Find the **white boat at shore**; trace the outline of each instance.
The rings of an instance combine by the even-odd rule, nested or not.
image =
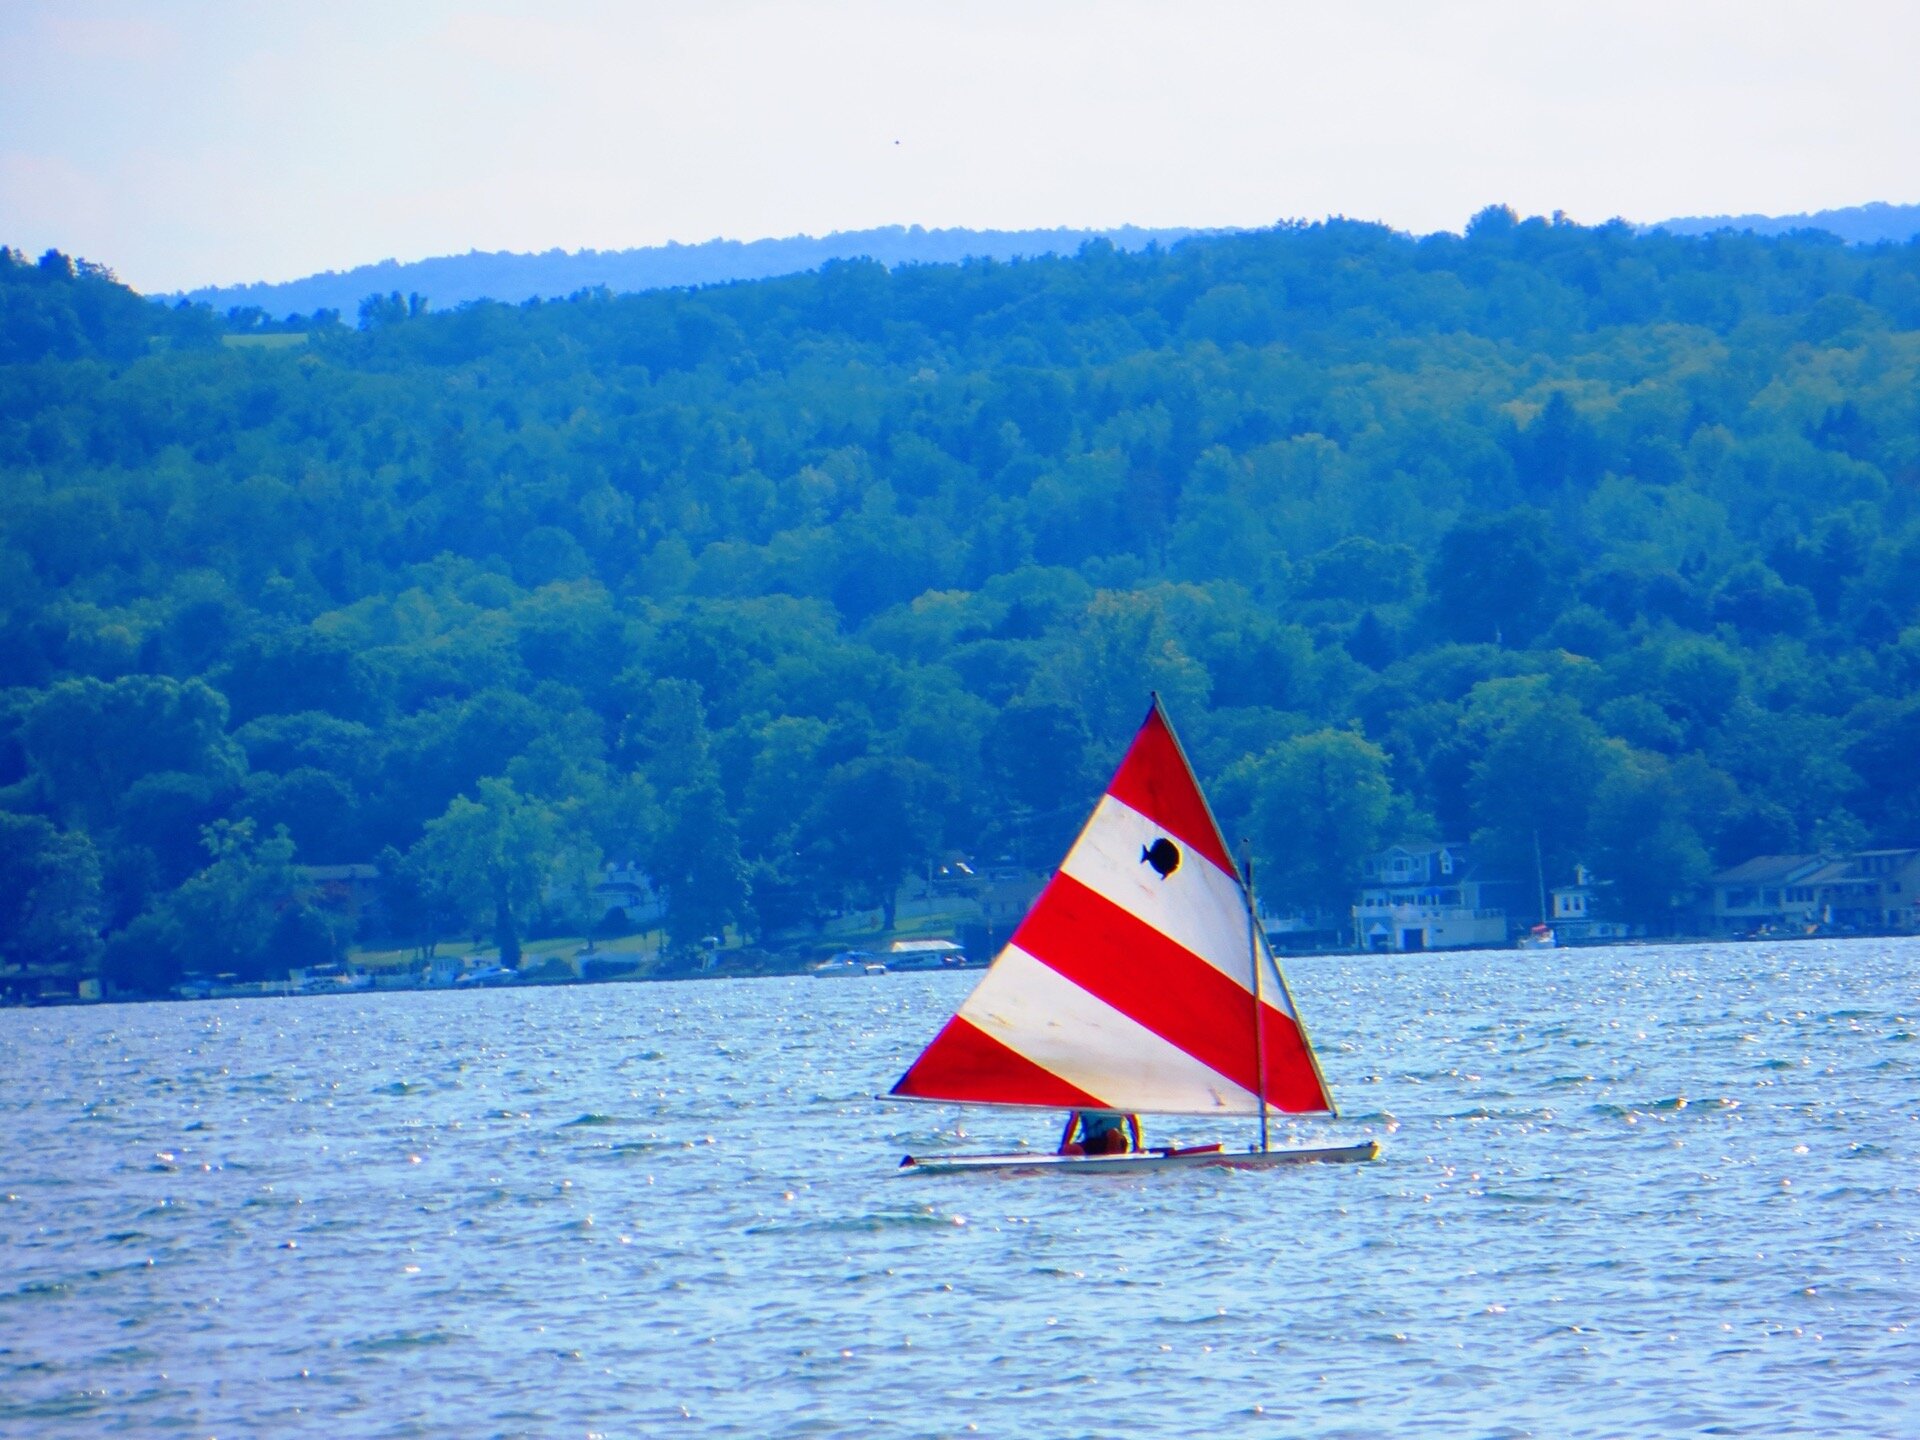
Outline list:
[[[965,950],[952,939],[930,938],[931,939],[895,940],[884,958],[889,971],[936,970],[959,967],[965,960]]]
[[[817,978],[859,978],[887,974],[886,964],[876,960],[869,952],[851,951],[840,953],[814,967],[811,972]]]

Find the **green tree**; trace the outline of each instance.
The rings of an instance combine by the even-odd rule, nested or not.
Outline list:
[[[1920,696],[1877,696],[1862,703],[1849,717],[1847,756],[1862,782],[1852,798],[1850,809],[1868,824],[1883,844],[1909,844],[1920,841]]]
[[[904,878],[934,857],[940,837],[937,826],[944,799],[942,779],[926,765],[909,759],[875,756],[840,765],[825,776],[807,820],[809,860],[824,889],[848,895],[859,903],[881,907],[885,929],[895,927],[897,891]]]
[[[1418,554],[1410,545],[1386,544],[1364,535],[1353,535],[1312,557],[1305,565],[1301,593],[1309,598],[1346,600],[1359,607],[1408,601],[1415,595],[1419,582]]]
[[[1538,511],[1519,509],[1500,514],[1471,515],[1457,522],[1442,538],[1426,577],[1435,628],[1443,635],[1477,643],[1525,644],[1549,625],[1565,602],[1564,565],[1545,515]]]
[[[1364,859],[1390,841],[1406,817],[1389,781],[1387,756],[1381,749],[1351,731],[1321,730],[1279,743],[1252,763],[1253,787],[1250,821],[1260,867],[1256,878],[1267,901],[1311,911],[1345,911],[1358,884]]]
[[[275,965],[289,970],[306,969],[337,962],[343,957],[352,927],[346,917],[335,911],[305,901],[284,906],[278,913],[268,939],[268,947]]]
[[[741,856],[737,830],[718,781],[710,777],[669,794],[663,806],[663,824],[651,847],[649,868],[655,882],[665,888],[667,900],[667,928],[670,942],[681,949],[696,946],[710,936],[723,936],[728,925],[751,922],[748,868]]]
[[[101,961],[102,978],[111,993],[126,996],[163,996],[184,978],[190,964],[199,965],[199,959],[190,938],[169,909],[158,907],[143,911],[106,940]]]
[[[997,803],[1008,811],[1047,815],[1064,808],[1085,808],[1090,786],[1089,736],[1083,715],[1072,707],[1054,701],[1018,701],[996,712],[983,742],[982,764]]]
[[[1598,477],[1601,461],[1599,438],[1593,426],[1580,415],[1563,390],[1555,390],[1528,427],[1513,434],[1508,443],[1524,485],[1533,490],[1553,490],[1564,486],[1589,484]]]
[[[466,917],[477,922],[490,918],[502,965],[514,969],[520,964],[523,923],[554,881],[564,879],[579,884],[593,860],[577,839],[563,834],[550,808],[521,795],[507,779],[492,776],[477,783],[476,798],[457,796],[442,815],[429,822],[410,856],[427,882],[444,890]]]
[[[1086,716],[1089,731],[1097,742],[1118,742],[1131,734],[1146,712],[1149,692],[1157,691],[1174,714],[1189,713],[1204,709],[1211,683],[1206,671],[1184,645],[1169,610],[1176,597],[1173,586],[1135,592],[1102,591],[1086,606],[1057,663],[1034,684],[1029,698],[1077,708]]]
[[[1515,880],[1533,879],[1537,855],[1548,885],[1571,872],[1572,865],[1586,857],[1592,808],[1599,789],[1619,757],[1600,730],[1569,697],[1552,695],[1531,704],[1522,699],[1512,717],[1495,729],[1478,759],[1472,763],[1469,793],[1475,827],[1472,839],[1476,851],[1494,872]]]
[[[172,771],[232,783],[243,773],[245,762],[238,746],[225,734],[226,700],[202,681],[140,675],[109,682],[90,679],[62,681],[41,694],[20,732],[23,747],[56,813],[92,827],[110,824],[123,797],[135,781],[157,772]]]
[[[238,723],[265,717],[317,712],[351,721],[370,719],[377,708],[373,676],[355,646],[339,636],[319,633],[307,627],[250,636],[232,648],[217,680],[228,701]]]
[[[59,829],[39,817],[15,815],[0,810],[0,962],[15,965],[52,965],[79,972],[98,959],[103,915],[101,864],[86,832]]]
[[[407,942],[422,957],[433,957],[440,941],[458,932],[464,916],[455,896],[424,866],[423,857],[401,853],[391,845],[381,851],[375,862],[379,875],[381,909],[392,937]]]
[[[294,846],[283,829],[260,839],[251,820],[236,822],[216,821],[203,831],[203,841],[209,864],[161,902],[161,909],[180,934],[190,938],[192,957],[210,974],[232,973],[249,980],[285,977],[287,963],[273,953],[271,943],[281,911],[298,901],[301,887],[293,864]]]
[[[795,851],[806,812],[809,789],[832,763],[827,757],[833,729],[823,720],[794,716],[782,716],[752,729],[746,738],[749,757],[738,824],[742,849],[759,858]]]
[[[1712,609],[1715,619],[1727,621],[1751,636],[1803,633],[1813,622],[1816,612],[1815,597],[1802,587],[1783,584],[1778,575],[1762,562],[1750,560],[1729,574],[1712,596]]]
[[[1690,791],[1663,756],[1634,751],[1602,777],[1593,802],[1588,858],[1596,874],[1605,884],[1603,905],[1612,915],[1630,922],[1646,924],[1659,934],[1671,924],[1677,907],[1685,905],[1712,872],[1711,858],[1690,813]]]
[[[640,768],[660,794],[702,782],[711,774],[711,743],[700,684],[686,679],[668,678],[654,680],[644,688],[624,724],[620,755]]]

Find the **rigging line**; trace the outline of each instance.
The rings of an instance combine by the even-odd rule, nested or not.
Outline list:
[[[1323,1113],[1330,1118],[1338,1118],[1338,1109],[1304,1020],[1284,973],[1276,959],[1273,964],[1273,971],[1299,1033],[1306,1056],[1311,1064],[1326,1106]]]
[[[1263,1153],[1269,1149],[1269,1122],[1262,1014],[1262,997],[1261,956],[1256,938],[1257,916],[1253,891],[1253,862],[1250,844],[1243,839],[1242,866],[1245,878],[1243,892],[1248,918],[1248,945],[1252,984],[1253,1009],[1252,1016],[1256,1083],[1260,1120],[1260,1148]]]

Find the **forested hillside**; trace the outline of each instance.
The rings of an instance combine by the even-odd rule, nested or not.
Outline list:
[[[1748,231],[1760,235],[1782,235],[1805,230],[1822,230],[1852,244],[1904,243],[1920,234],[1920,205],[1876,202],[1858,206],[1778,216],[1754,214],[1677,218],[1660,222],[1658,228],[1680,235],[1704,235],[1721,230]]]
[[[836,259],[867,258],[891,266],[1072,254],[1086,241],[1104,239],[1126,251],[1176,243],[1197,231],[1160,229],[984,231],[894,226],[860,231],[742,241],[724,239],[614,251],[476,252],[404,262],[393,260],[288,281],[205,287],[169,299],[208,305],[223,313],[235,307],[257,309],[274,319],[328,308],[351,316],[368,293],[420,293],[438,310],[480,299],[508,301],[555,298],[600,286],[618,293],[798,274]]]
[[[1127,253],[1092,244],[1072,258],[897,270],[851,261],[785,280],[438,314],[391,296],[292,345],[135,302],[99,271],[11,257],[0,271],[0,774],[8,950],[83,956],[104,929],[111,977],[151,989],[193,966],[247,970],[325,947],[327,916],[286,902],[291,864],[383,859],[395,916],[418,933],[507,917],[511,931],[601,856],[641,856],[670,891],[676,935],[781,929],[850,901],[874,901],[943,849],[1050,863],[1157,688],[1234,834],[1251,835],[1272,897],[1344,907],[1357,857],[1394,837],[1472,837],[1490,864],[1600,870],[1625,914],[1654,923],[1718,861],[1821,845],[1920,841],[1920,248],[1584,228],[1486,211],[1462,238],[1332,222]]]

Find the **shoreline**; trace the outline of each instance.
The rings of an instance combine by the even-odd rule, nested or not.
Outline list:
[[[669,974],[660,969],[598,977],[543,975],[465,984],[341,984],[336,988],[310,989],[291,981],[262,981],[215,989],[205,994],[115,994],[92,998],[65,996],[19,1000],[0,999],[0,1011],[78,1008],[115,1004],[165,1004],[223,1000],[301,999],[384,994],[449,993],[663,983],[809,977],[815,961],[798,964],[761,965],[750,968],[673,969]],[[1575,942],[1548,948],[1561,951],[1644,950],[1707,946],[1870,942],[1920,939],[1920,933],[1889,931],[1851,934],[1786,934],[1728,937],[1694,936],[1600,942]],[[1510,954],[1532,949],[1516,944],[1498,947],[1471,947],[1410,951],[1343,949],[1275,952],[1278,958],[1290,962],[1359,957],[1399,958]],[[889,969],[862,978],[877,980],[890,976],[984,971],[990,962],[972,960],[940,967]]]

